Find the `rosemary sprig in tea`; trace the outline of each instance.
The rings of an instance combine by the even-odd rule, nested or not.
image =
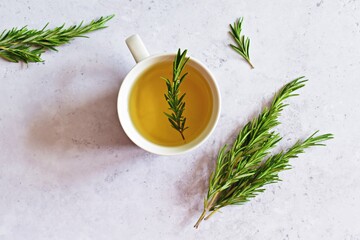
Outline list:
[[[186,73],[181,76],[182,71],[186,64],[189,59],[186,57],[187,49],[181,53],[181,50],[179,49],[175,58],[173,62],[173,74],[172,81],[164,77],[163,78],[166,82],[167,88],[167,92],[164,96],[169,105],[170,114],[165,112],[164,113],[167,117],[172,127],[179,132],[183,140],[185,140],[184,131],[189,127],[185,126],[186,122],[186,117],[182,116],[185,109],[185,102],[183,101],[186,94],[187,93],[183,93],[179,98],[180,92],[179,88],[188,73]]]
[[[19,29],[14,27],[10,30],[4,30],[0,35],[0,57],[11,62],[17,62],[22,61],[26,63],[31,62],[42,62],[41,55],[43,53],[47,50],[52,50],[57,51],[56,47],[69,42],[76,37],[86,37],[84,34],[101,29],[106,28],[105,23],[112,19],[114,15],[103,17],[92,21],[84,26],[82,21],[79,25],[74,25],[64,29],[64,23],[62,26],[51,29],[45,29],[49,25],[47,24],[40,30],[29,30],[26,26]]]
[[[306,148],[314,146],[322,146],[321,142],[334,138],[332,134],[316,135],[316,132],[303,141],[298,141],[286,151],[282,151],[269,157],[270,150],[282,139],[279,134],[272,131],[272,128],[280,124],[278,117],[285,106],[288,106],[282,102],[287,98],[298,95],[293,92],[303,87],[306,81],[302,76],[285,85],[275,96],[269,108],[265,108],[259,116],[246,124],[240,131],[231,148],[226,145],[219,151],[215,171],[211,174],[208,192],[204,202],[204,210],[194,227],[197,228],[202,220],[207,219],[223,207],[230,205],[241,205],[265,190],[263,186],[280,181],[278,174],[281,171],[290,169],[289,160],[292,158],[296,158],[298,154],[303,153]]]
[[[237,46],[230,44],[231,47],[247,61],[251,68],[254,68],[250,60],[249,51],[250,43],[250,39],[241,34],[242,28],[243,18],[240,18],[235,21],[233,25],[230,24],[230,27],[231,31],[229,32],[235,41],[237,45]]]

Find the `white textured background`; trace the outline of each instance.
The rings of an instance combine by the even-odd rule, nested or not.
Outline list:
[[[82,20],[88,21],[101,15],[116,14],[107,29],[89,34],[90,39],[78,39],[54,52],[44,54],[45,63],[33,64],[15,64],[0,60],[0,240],[97,239],[290,239],[360,239],[360,126],[360,0],[231,1],[205,0],[168,1],[164,0],[141,1],[89,0],[74,1],[52,0],[5,1],[0,0],[0,29],[26,25],[32,28],[42,28],[47,21],[53,26],[78,23]],[[135,63],[124,42],[125,38],[134,33],[140,34],[151,53],[174,52],[180,47],[189,49],[190,55],[202,60],[214,73],[221,88],[223,109],[217,129],[208,141],[196,151],[177,157],[163,157],[149,154],[134,146],[124,134],[117,119],[116,104],[117,92],[123,78]],[[283,125],[278,128],[284,138],[281,147],[286,148],[299,138],[304,138],[316,130],[335,133],[336,138],[325,148],[314,148],[292,161],[293,169],[281,174],[283,182],[267,187],[267,191],[243,206],[227,208],[202,224],[198,230],[192,228],[202,210],[202,200],[206,191],[209,173],[214,167],[214,158],[219,147],[234,137],[239,128],[258,112],[271,98],[273,93],[286,83],[303,74],[310,79],[298,98],[291,99],[281,118]],[[241,16],[245,17],[244,33],[252,38],[251,54],[256,69],[250,70],[248,65],[229,48],[228,24]]]

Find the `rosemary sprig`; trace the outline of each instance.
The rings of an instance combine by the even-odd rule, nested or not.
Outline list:
[[[173,74],[172,81],[164,77],[161,77],[165,80],[167,88],[167,92],[164,96],[169,105],[170,114],[165,112],[164,113],[167,117],[172,127],[179,132],[183,140],[185,140],[184,131],[189,128],[185,126],[186,121],[186,117],[182,116],[185,109],[185,102],[183,101],[186,94],[187,93],[183,93],[179,98],[180,92],[179,88],[188,73],[186,73],[181,76],[182,71],[186,64],[189,59],[186,57],[187,49],[181,53],[181,51],[179,48],[177,54],[175,57],[173,63]]]
[[[4,30],[0,35],[0,57],[11,62],[17,62],[22,61],[26,63],[31,62],[42,62],[41,55],[43,53],[47,50],[52,50],[57,51],[56,47],[69,42],[76,37],[86,37],[84,34],[107,27],[103,25],[115,16],[110,14],[110,16],[102,17],[96,20],[92,20],[89,24],[83,25],[83,21],[78,25],[74,25],[64,29],[65,24],[59,27],[52,29],[45,29],[49,25],[47,24],[40,30],[32,30],[27,28],[27,26],[20,28],[13,28],[10,30]]]
[[[287,98],[298,95],[293,92],[303,87],[306,81],[302,76],[285,85],[275,96],[269,108],[265,108],[259,116],[246,124],[240,131],[231,148],[226,145],[219,151],[215,170],[210,177],[208,193],[204,201],[204,210],[194,227],[197,228],[202,220],[207,219],[223,207],[230,205],[241,205],[248,201],[259,193],[265,191],[264,186],[268,184],[280,181],[278,174],[281,171],[290,169],[289,160],[295,158],[307,148],[314,146],[322,146],[321,142],[334,138],[332,134],[316,135],[316,132],[303,141],[298,141],[286,151],[282,151],[269,157],[270,150],[282,139],[279,134],[272,131],[272,128],[280,124],[278,117],[285,106],[288,106],[282,102]]]
[[[240,18],[235,21],[233,25],[229,24],[231,31],[229,32],[235,41],[237,45],[237,46],[230,44],[231,48],[235,50],[238,53],[247,61],[251,68],[254,68],[250,60],[249,52],[250,40],[249,38],[244,36],[245,35],[241,35],[242,28],[243,18]]]

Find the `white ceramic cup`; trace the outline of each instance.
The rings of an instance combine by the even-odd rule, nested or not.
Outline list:
[[[126,43],[136,62],[137,63],[127,75],[123,81],[119,91],[117,106],[118,114],[122,127],[129,138],[137,145],[146,151],[161,155],[175,155],[187,152],[196,148],[206,141],[213,131],[219,119],[221,105],[220,100],[220,94],[219,89],[214,77],[208,69],[200,62],[192,57],[190,59],[187,64],[197,69],[204,77],[207,81],[211,91],[213,103],[213,107],[210,119],[206,127],[201,134],[191,141],[180,146],[163,146],[153,143],[142,136],[137,130],[132,121],[130,116],[129,105],[130,94],[133,86],[139,76],[147,69],[153,65],[161,61],[166,61],[173,60],[176,54],[168,54],[150,55],[147,50],[142,41],[138,35],[133,35],[126,39]]]

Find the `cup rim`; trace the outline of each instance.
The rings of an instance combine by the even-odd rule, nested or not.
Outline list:
[[[172,58],[177,54],[167,53],[162,54],[157,54],[149,56],[136,64],[128,73],[125,77],[119,89],[117,101],[117,111],[120,122],[124,131],[134,144],[147,151],[159,155],[178,155],[186,153],[197,148],[205,142],[211,135],[217,126],[221,110],[221,98],[219,88],[214,76],[211,72],[205,65],[195,58],[191,57],[188,63],[193,63],[201,68],[204,73],[202,74],[209,76],[205,78],[209,84],[213,97],[213,111],[207,126],[200,135],[190,142],[179,146],[164,146],[153,143],[141,135],[133,124],[129,112],[129,95],[137,77],[143,72],[138,69],[149,67],[156,62],[152,63],[151,62],[158,58]]]

